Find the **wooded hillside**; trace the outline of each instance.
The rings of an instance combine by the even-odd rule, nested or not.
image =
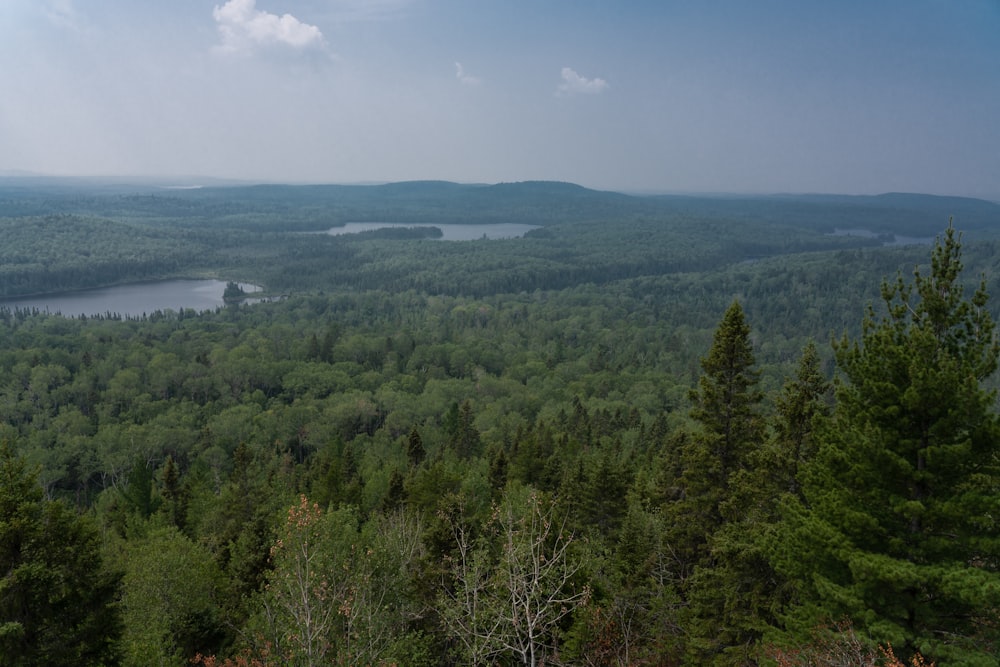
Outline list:
[[[254,282],[282,299],[206,312],[158,312],[142,318],[60,316],[0,309],[0,661],[12,665],[813,665],[849,653],[856,664],[998,665],[1000,436],[995,392],[998,205],[987,202],[914,196],[729,198],[637,197],[548,183],[478,186],[416,182],[393,185],[225,188],[162,192],[0,187],[0,293],[8,295],[126,282],[142,278],[204,275]],[[448,242],[430,238],[301,234],[360,219],[393,222],[530,222],[542,227],[520,239]],[[938,238],[934,245],[882,245],[891,235]],[[876,231],[882,238],[830,235],[834,228]]]

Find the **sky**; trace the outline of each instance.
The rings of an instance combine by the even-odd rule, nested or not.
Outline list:
[[[208,177],[265,182],[352,183],[436,179],[468,183],[555,180],[626,192],[719,193],[845,193],[915,192],[1000,198],[1000,0],[375,0],[0,0],[0,172],[167,179],[182,184]]]

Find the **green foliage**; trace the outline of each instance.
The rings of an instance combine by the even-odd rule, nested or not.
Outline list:
[[[192,542],[173,527],[150,527],[144,536],[131,538],[123,549],[121,556],[124,573],[121,605],[125,628],[122,640],[125,665],[185,665],[197,653],[214,653],[230,640],[222,607],[228,583],[209,552]]]
[[[49,191],[25,192],[3,209],[8,218],[0,218],[0,295],[12,296],[107,285],[181,275],[251,276],[274,291],[329,289],[391,289],[479,296],[545,289],[718,268],[741,261],[797,252],[878,244],[877,240],[828,235],[847,215],[862,227],[900,233],[906,229],[893,216],[927,216],[909,201],[865,206],[836,199],[801,201],[631,197],[556,183],[501,184],[489,187],[431,183],[360,187],[340,186],[216,188],[170,193],[52,197]],[[349,236],[298,233],[325,230],[348,221],[388,221],[398,223],[492,223],[513,221],[547,226],[521,240],[446,243],[420,239],[427,233],[392,230]],[[981,225],[995,211],[985,202],[956,200],[950,203]]]
[[[943,604],[915,604],[913,618],[958,635],[934,654],[941,664],[972,660],[966,646],[989,646],[995,618],[992,396],[980,391],[995,360],[984,289],[963,307],[957,265],[942,254],[911,291],[899,281],[886,287],[890,302],[858,327],[859,303],[879,297],[878,278],[924,260],[922,247],[879,247],[880,239],[827,235],[848,220],[884,235],[908,233],[949,206],[977,218],[981,236],[995,205],[904,197],[715,199],[626,197],[559,184],[514,184],[492,187],[417,182],[374,187],[261,187],[147,194],[53,195],[49,206],[15,195],[5,213],[35,217],[0,221],[14,231],[0,242],[0,294],[172,275],[216,275],[263,284],[288,298],[205,313],[171,312],[124,320],[113,315],[75,320],[0,308],[0,437],[16,440],[21,456],[40,467],[41,497],[58,497],[98,516],[105,551],[128,573],[121,595],[130,661],[178,662],[196,652],[234,655],[229,664],[327,663],[439,665],[560,659],[567,664],[738,664],[763,659],[762,634],[803,641],[817,624],[848,613],[871,636],[897,637],[910,585]],[[450,243],[395,232],[353,236],[304,235],[349,220],[432,223],[526,221],[546,226],[520,239]],[[499,601],[514,590],[567,597],[538,635]],[[839,344],[835,353],[845,376],[832,418],[828,382],[834,354],[807,341],[828,339],[831,331],[861,337],[862,345]],[[527,585],[532,544],[549,561],[568,566],[533,588]],[[994,243],[970,246],[970,264],[996,276]],[[160,568],[192,574],[198,591],[178,597],[182,580],[148,575]],[[924,449],[911,425],[934,420]],[[314,634],[303,612],[330,622]],[[486,606],[468,606],[470,591]],[[313,557],[308,577],[298,566]]]
[[[961,267],[959,238],[951,227],[934,248],[929,276],[915,270],[914,290],[900,279],[883,285],[883,315],[870,308],[860,342],[843,341],[837,345],[838,362],[847,379],[838,388],[835,414],[817,434],[818,456],[803,471],[803,502],[788,498],[780,552],[772,555],[780,570],[803,583],[798,603],[789,610],[788,630],[846,614],[863,632],[908,654],[918,651],[941,664],[995,664],[996,624],[991,620],[999,603],[1000,577],[996,571],[1000,534],[994,521],[1000,435],[993,395],[979,384],[997,367],[998,346],[982,286],[967,300],[958,281]]]
[[[100,536],[93,523],[62,503],[45,500],[36,477],[5,441],[0,447],[0,662],[11,667],[97,665],[111,664],[116,658],[116,645],[121,629],[118,612],[114,604],[119,576],[108,571],[102,559]]]
[[[762,463],[762,467],[770,468],[770,488],[775,491],[800,492],[800,468],[815,457],[816,446],[814,433],[816,420],[829,415],[830,384],[821,372],[818,352],[814,343],[810,340],[803,353],[795,376],[786,383],[776,401],[774,448]]]
[[[765,442],[761,403],[764,395],[758,388],[758,372],[750,338],[750,328],[738,301],[728,307],[715,333],[709,353],[703,358],[698,390],[692,394],[691,416],[702,428],[691,437],[683,451],[682,498],[667,505],[668,514],[678,527],[672,530],[688,572],[680,588],[688,604],[683,614],[687,635],[687,653],[696,664],[741,664],[750,657],[746,653],[766,624],[770,588],[769,569],[753,536],[762,518],[756,513],[760,489],[758,461]]]
[[[710,351],[702,360],[703,372],[698,381],[698,389],[691,392],[691,416],[700,428],[684,441],[676,456],[680,457],[681,471],[676,483],[680,489],[680,497],[666,505],[668,512],[675,525],[674,542],[687,571],[704,560],[707,537],[733,516],[729,514],[732,476],[750,466],[750,453],[762,444],[762,423],[759,413],[762,395],[757,387],[758,373],[749,336],[750,331],[741,306],[735,300],[726,311],[715,333]]]
[[[407,458],[411,467],[419,466],[423,461],[426,455],[422,439],[419,432],[415,426],[411,430],[407,441],[406,450]]]
[[[223,300],[228,303],[238,301],[246,297],[246,291],[237,283],[233,281],[228,281],[223,292]]]
[[[417,517],[402,511],[389,513],[360,527],[356,512],[348,508],[326,513],[302,495],[299,503],[288,510],[287,521],[270,551],[274,566],[262,596],[263,610],[257,622],[262,639],[288,665],[353,664],[386,664],[405,656],[420,660],[419,634],[410,631],[410,624],[422,613],[410,596],[414,565],[422,558],[421,527]]]
[[[716,471],[712,479],[700,481],[701,488],[693,489],[698,493],[711,487],[724,494],[731,476],[737,471],[747,466],[751,451],[762,443],[762,422],[759,412],[763,396],[757,387],[759,374],[755,366],[755,358],[750,340],[750,330],[740,304],[734,301],[726,311],[715,333],[711,349],[701,363],[703,372],[699,380],[698,390],[692,393],[691,417],[702,426],[698,444],[704,443],[708,460],[688,467],[694,475],[713,467]]]

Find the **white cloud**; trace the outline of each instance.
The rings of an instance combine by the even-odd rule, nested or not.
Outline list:
[[[565,67],[561,69],[562,82],[557,86],[557,95],[589,94],[598,94],[603,92],[610,86],[605,80],[600,78],[587,79],[569,67]]]
[[[480,78],[469,74],[465,71],[461,63],[455,61],[456,77],[459,82],[465,85],[478,85],[482,82]]]
[[[255,4],[256,0],[229,0],[223,5],[214,7],[213,16],[218,26],[222,41],[219,50],[230,53],[250,51],[259,46],[282,45],[298,49],[304,49],[322,46],[324,42],[322,33],[318,27],[303,22],[288,13],[280,16],[256,8]]]

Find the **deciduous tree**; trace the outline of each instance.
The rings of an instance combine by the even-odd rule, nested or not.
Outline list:
[[[0,445],[0,664],[13,667],[94,666],[112,663],[116,658],[116,643],[121,631],[120,619],[114,602],[120,577],[108,571],[102,559],[99,534],[92,523],[61,502],[45,500],[36,476],[13,451],[8,443]]]
[[[590,591],[574,579],[583,564],[572,552],[574,537],[567,530],[554,501],[533,489],[511,487],[494,509],[487,528],[488,540],[476,544],[465,527],[455,524],[456,551],[452,558],[454,585],[448,587],[440,600],[441,612],[450,633],[462,647],[461,654],[467,664],[489,664],[505,654],[524,666],[535,667],[554,655],[561,621],[587,600]]]

